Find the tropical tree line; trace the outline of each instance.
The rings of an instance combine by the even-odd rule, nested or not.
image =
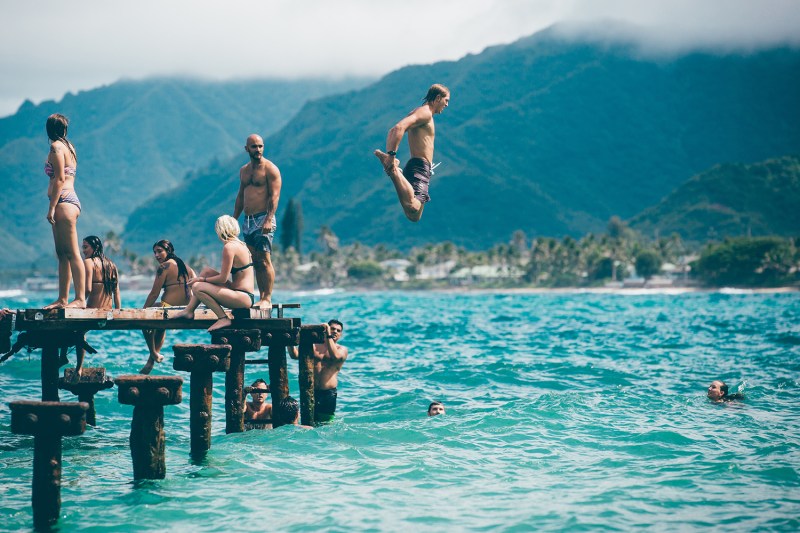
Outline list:
[[[300,204],[290,200],[285,211],[272,255],[277,285],[291,288],[349,286],[382,287],[424,287],[460,284],[493,287],[589,287],[635,279],[647,281],[660,274],[667,274],[683,283],[707,286],[745,286],[758,287],[792,285],[800,283],[800,238],[764,237],[740,237],[691,246],[683,242],[678,234],[650,239],[629,228],[619,217],[611,217],[603,234],[586,234],[581,238],[528,237],[523,231],[515,231],[507,243],[500,243],[481,251],[471,251],[450,242],[424,244],[404,252],[382,245],[368,246],[357,242],[343,246],[331,228],[324,226],[316,231],[317,249],[307,254],[302,253],[303,220]],[[111,232],[104,237],[106,253],[115,259],[124,274],[151,274],[156,266],[151,255],[139,256],[127,250],[118,235]],[[188,263],[196,267],[212,263],[219,258],[196,255],[188,258]],[[471,275],[477,267],[491,268],[492,276]]]

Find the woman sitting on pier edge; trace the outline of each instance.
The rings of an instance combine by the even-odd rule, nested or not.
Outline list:
[[[220,240],[224,243],[222,253],[222,264],[219,272],[208,267],[203,268],[198,277],[188,280],[194,293],[191,300],[184,311],[172,316],[172,318],[193,319],[195,310],[202,302],[217,315],[218,319],[207,331],[212,331],[230,326],[232,321],[226,316],[223,306],[230,308],[249,308],[255,303],[253,263],[252,257],[246,245],[238,237],[240,230],[237,220],[230,216],[224,214],[215,222],[215,230]],[[231,280],[227,280],[230,274]]]
[[[195,272],[182,261],[174,252],[174,248],[171,242],[165,239],[157,242],[153,245],[153,253],[159,264],[152,288],[145,301],[143,308],[182,306],[190,302],[191,298],[191,291],[189,287],[189,281],[196,276]],[[139,371],[143,374],[149,374],[156,362],[163,362],[163,357],[160,353],[165,340],[165,330],[160,329],[156,330],[142,330],[149,350],[149,358],[144,367]],[[160,303],[156,304],[156,298],[163,287],[163,292]]]
[[[59,293],[56,301],[44,307],[45,309],[69,307],[86,308],[86,303],[84,263],[81,259],[77,233],[77,220],[81,212],[81,204],[74,190],[77,165],[77,156],[74,146],[66,139],[69,120],[64,115],[54,114],[49,116],[46,122],[46,130],[50,143],[50,150],[43,170],[50,177],[47,193],[49,200],[49,207],[46,219],[51,225],[58,262]],[[68,304],[70,280],[74,281],[75,299]]]
[[[85,237],[82,243],[82,250],[84,257],[84,268],[86,273],[85,282],[88,296],[87,303],[87,308],[109,310],[113,308],[120,309],[121,305],[120,291],[118,280],[118,270],[115,264],[105,256],[102,241],[95,235]],[[76,346],[76,376],[80,376],[85,353],[84,346]]]

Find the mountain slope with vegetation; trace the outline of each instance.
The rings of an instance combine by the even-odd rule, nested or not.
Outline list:
[[[480,249],[507,240],[518,228],[529,235],[572,236],[601,231],[612,214],[628,219],[663,198],[690,177],[719,163],[748,163],[798,152],[800,141],[800,50],[776,49],[747,54],[692,53],[678,57],[653,59],[640,55],[633,46],[562,40],[549,30],[509,45],[493,47],[460,60],[403,68],[362,89],[309,101],[285,127],[266,140],[266,156],[280,167],[283,177],[282,208],[292,197],[302,205],[305,231],[304,246],[308,250],[319,228],[326,225],[345,243],[357,241],[403,248],[422,243],[450,241],[470,249]],[[416,105],[432,82],[441,82],[452,88],[451,106],[437,119],[436,161],[444,162],[431,181],[431,198],[420,223],[411,225],[403,216],[393,188],[371,151],[384,146],[387,129]],[[153,231],[184,237],[194,247],[213,246],[212,218],[232,210],[236,168],[247,160],[239,156],[233,161],[197,172],[189,183],[161,198],[155,206],[181,206],[166,225],[152,204],[134,212],[124,238],[140,246],[152,241]],[[198,197],[194,184],[220,192],[215,201]],[[399,159],[409,157],[404,142]]]
[[[723,236],[758,235],[800,236],[800,158],[789,156],[752,164],[726,164],[718,165],[691,178],[656,205],[644,211],[630,220],[631,227],[645,234],[651,235],[657,232],[664,236],[677,232],[686,241],[702,242]]]
[[[131,211],[138,206],[147,207],[150,198],[155,198],[182,183],[188,172],[229,158],[243,147],[246,136],[252,132],[273,133],[288,122],[307,99],[363,86],[364,80],[327,81],[323,80],[207,82],[181,79],[154,79],[142,81],[123,81],[93,90],[67,95],[59,102],[24,103],[14,115],[0,119],[0,186],[3,192],[3,208],[1,216],[0,247],[8,252],[3,261],[4,266],[27,265],[44,254],[50,260],[53,254],[51,230],[45,219],[47,208],[47,178],[41,170],[49,148],[44,128],[46,117],[55,112],[67,115],[71,121],[69,135],[78,150],[79,163],[76,188],[84,209],[78,225],[81,235],[122,229]],[[183,213],[198,201],[194,198],[190,205],[174,205],[157,213],[159,224],[168,224],[174,212]]]

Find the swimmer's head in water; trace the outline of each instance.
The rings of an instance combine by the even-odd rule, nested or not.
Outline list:
[[[428,416],[435,416],[445,414],[445,410],[444,406],[441,402],[435,401],[429,405],[428,412]]]
[[[707,393],[708,398],[714,401],[719,401],[724,399],[728,394],[728,387],[723,381],[715,380],[709,385]]]

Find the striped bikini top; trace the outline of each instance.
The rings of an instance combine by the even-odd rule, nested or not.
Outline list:
[[[45,162],[44,169],[45,174],[52,178],[54,177],[54,170],[52,166],[49,162]],[[76,167],[72,166],[64,166],[64,174],[72,177],[75,177],[76,173]]]

